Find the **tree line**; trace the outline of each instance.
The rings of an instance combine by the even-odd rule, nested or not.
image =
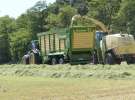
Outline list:
[[[21,61],[22,57],[28,50],[29,44],[31,40],[36,39],[37,39],[37,34],[43,32],[47,31],[55,27],[56,28],[68,27],[70,26],[70,22],[73,15],[77,14],[77,10],[81,7],[85,7],[85,11],[81,14],[87,14],[87,16],[91,17],[103,22],[106,26],[112,33],[115,32],[120,32],[132,34],[135,36],[135,1],[133,0],[57,0],[54,3],[47,5],[45,1],[41,1],[37,2],[34,6],[30,8],[24,13],[17,18],[16,19],[11,17],[7,16],[0,17],[0,63],[6,63],[10,62],[15,63]]]

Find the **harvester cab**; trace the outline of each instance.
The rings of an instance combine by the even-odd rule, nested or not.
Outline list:
[[[98,49],[100,46],[100,42],[104,36],[105,36],[109,33],[101,31],[96,31],[95,40],[96,38],[96,45]]]
[[[101,31],[96,31],[95,39],[96,43],[95,41],[96,48],[95,46],[97,52],[95,53],[97,53],[98,63],[103,64],[102,51],[102,47],[101,49],[102,46],[101,45],[103,38],[109,33]]]

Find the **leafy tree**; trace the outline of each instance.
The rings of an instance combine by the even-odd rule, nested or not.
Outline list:
[[[120,8],[120,5],[122,1],[120,0],[89,0],[89,5],[91,12],[90,14],[95,16],[95,18],[101,21],[107,25],[110,30],[112,22],[112,21],[114,17],[115,17],[118,12]]]
[[[58,27],[61,26],[59,15],[53,14],[54,13],[49,13],[48,17],[47,18],[49,29],[54,27]]]
[[[16,21],[16,25],[17,29],[23,28],[28,30],[31,31],[31,26],[30,28],[31,23],[29,19],[30,19],[27,14],[23,14],[17,18]]]
[[[11,47],[11,51],[12,61],[16,62],[21,61],[22,57],[26,52],[27,54],[28,48],[28,46],[30,42],[31,38],[31,33],[27,30],[23,28],[21,28],[15,32],[12,33],[12,35],[10,35],[11,41],[10,43]]]
[[[65,2],[65,0],[56,0],[56,3],[60,4],[64,4]]]
[[[60,22],[63,28],[64,27],[68,27],[70,25],[72,17],[75,15],[76,11],[73,7],[69,6],[65,6],[67,7],[63,7],[61,10],[60,15],[59,13]]]
[[[22,14],[21,16],[16,19],[16,31],[13,31],[10,35],[10,41],[11,39],[10,43],[11,49],[10,47],[11,57],[13,62],[17,62],[21,60],[22,56],[26,53],[28,45],[32,38],[31,25],[29,18],[27,14]]]
[[[87,5],[88,1],[89,0],[68,0],[70,1],[70,5],[75,8],[77,9],[80,5],[85,4],[83,5]]]
[[[48,30],[49,28],[47,24],[48,24],[47,19],[48,15],[48,11],[46,2],[44,1],[40,1],[38,2],[31,8],[27,11],[27,15],[29,19],[30,23],[30,27],[33,34],[33,39],[36,39],[37,37],[37,33],[43,32]]]
[[[133,34],[135,35],[135,29],[134,31],[135,27],[135,18],[134,20],[135,14],[135,1],[129,0],[128,1],[124,0],[123,0],[122,4],[120,5],[122,5],[120,10],[118,14],[115,19],[114,25],[116,30],[119,31],[120,31]]]
[[[82,16],[86,15],[88,12],[88,7],[84,4],[80,5],[80,7],[78,9],[78,13]]]
[[[10,61],[11,60],[10,47],[10,41],[9,36],[12,32],[16,30],[15,25],[16,27],[15,22],[15,20],[7,16],[3,17],[1,17],[0,20],[0,43],[1,41],[0,50],[0,63],[5,63]]]
[[[55,15],[59,14],[60,10],[60,6],[56,3],[52,4],[48,6],[48,11],[53,14],[57,14]]]

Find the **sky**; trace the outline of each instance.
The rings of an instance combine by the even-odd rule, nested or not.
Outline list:
[[[9,15],[11,17],[17,18],[19,16],[23,13],[25,13],[27,9],[28,9],[35,5],[36,1],[37,2],[41,0],[0,0],[0,16]],[[48,3],[52,3],[56,0],[46,0],[47,3],[50,4]]]

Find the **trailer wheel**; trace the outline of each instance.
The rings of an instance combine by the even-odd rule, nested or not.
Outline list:
[[[114,61],[116,61],[116,64],[120,65],[122,60],[120,59],[122,58],[118,58]]]
[[[110,65],[114,64],[114,60],[112,54],[111,53],[107,53],[105,59],[105,63]]]
[[[53,65],[57,64],[57,62],[56,58],[52,58],[51,61],[52,66]]]
[[[134,64],[133,58],[128,58],[126,62],[127,62],[128,66],[130,64]]]
[[[60,64],[64,64],[64,59],[63,58],[59,58],[58,63]]]

